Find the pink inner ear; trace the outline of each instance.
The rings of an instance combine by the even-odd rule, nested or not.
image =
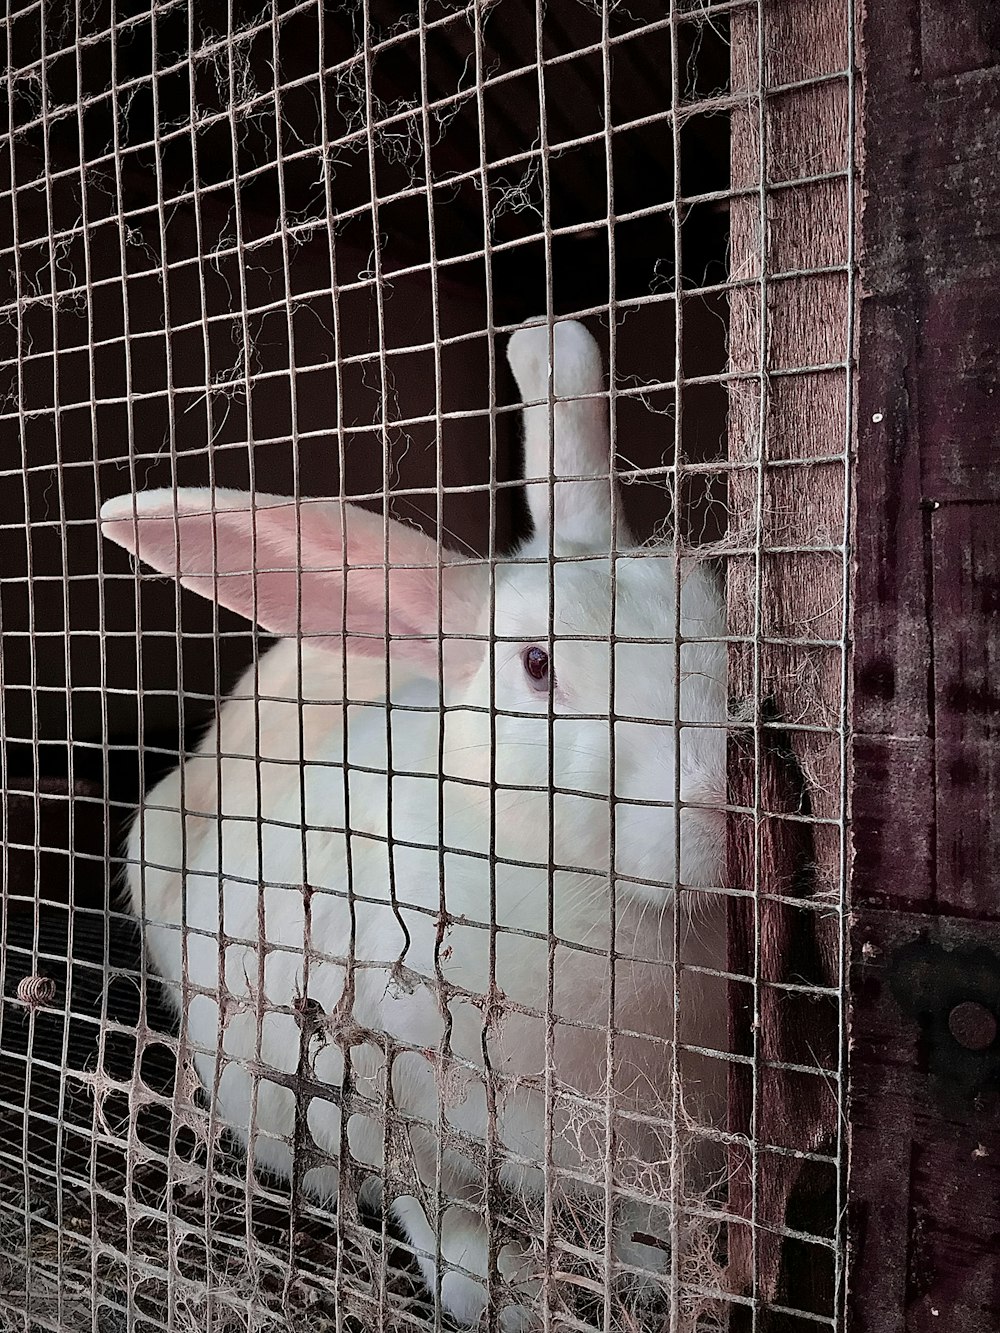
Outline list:
[[[435,672],[437,661],[439,548],[424,534],[355,506],[263,495],[255,497],[232,491],[158,491],[118,498],[102,508],[102,532],[161,572],[179,578],[182,585],[282,636],[303,636],[316,645],[342,650],[346,631],[348,649],[361,655],[383,656],[386,636],[420,636],[400,645],[400,650]],[[474,616],[479,569],[446,552],[441,574],[441,611],[446,628],[467,629]],[[345,619],[345,552],[347,562]]]

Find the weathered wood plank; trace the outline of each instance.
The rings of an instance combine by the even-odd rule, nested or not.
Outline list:
[[[858,734],[924,739],[930,736],[930,632],[925,603],[927,574],[924,551],[924,530],[927,519],[920,454],[914,440],[919,383],[916,374],[915,328],[908,309],[896,309],[890,299],[871,296],[862,303],[863,325],[872,360],[858,378],[856,493],[864,521],[856,524],[854,536],[855,562],[859,580],[858,593],[853,599],[854,653],[853,727]]]
[[[730,970],[755,981],[757,1028],[745,985],[733,986],[731,1048],[756,1054],[757,1069],[732,1071],[730,1127],[752,1138],[757,1153],[733,1152],[729,1205],[737,1220],[730,1227],[730,1276],[736,1287],[766,1302],[778,1294],[787,1203],[801,1165],[795,1158],[768,1152],[770,1144],[808,1151],[836,1132],[836,1100],[823,1076],[792,1076],[774,1063],[798,1059],[817,1070],[835,1068],[836,1005],[823,1000],[795,1004],[775,982],[819,983],[833,975],[837,925],[817,905],[834,903],[842,869],[837,827],[780,818],[783,812],[839,818],[841,651],[835,644],[842,632],[842,535],[846,498],[842,455],[846,438],[848,357],[849,94],[850,34],[843,5],[832,0],[803,5],[790,0],[768,0],[762,7],[764,63],[758,67],[758,11],[738,10],[732,17],[732,88],[752,93],[747,109],[733,114],[731,160],[733,190],[759,190],[764,168],[764,217],[758,195],[737,196],[731,203],[731,264],[735,278],[785,275],[734,290],[730,306],[730,367],[757,376],[735,383],[730,396],[729,457],[741,465],[730,480],[731,535],[755,553],[729,560],[728,583],[731,630],[757,640],[730,650],[730,684],[734,698],[748,706],[755,726],[731,745],[729,796],[734,803],[755,809],[755,817],[730,821],[729,883],[758,890],[755,901],[734,900],[730,916]],[[787,1301],[830,1314],[824,1276],[810,1295],[808,1283],[787,1281]],[[810,905],[801,911],[773,899],[776,893],[802,896]],[[831,177],[781,190],[774,185],[818,176]],[[769,714],[788,726],[782,734],[765,725]]]
[[[1000,10],[988,0],[921,0],[920,8],[922,71],[924,78],[933,79],[997,65],[1000,61]]]
[[[1000,916],[994,819],[999,770],[996,679],[1000,647],[1000,453],[996,446],[998,344],[995,294],[1000,277],[997,196],[1000,185],[1000,84],[995,6],[972,1],[906,0],[898,7],[868,6],[862,43],[866,91],[862,300],[859,341],[855,612],[851,1059],[851,1327],[862,1333],[979,1333],[996,1325],[1000,1299],[1000,1039]]]
[[[935,751],[931,737],[856,736],[853,748],[854,841],[856,849],[863,849],[854,869],[854,884],[867,904],[886,910],[915,911],[934,909],[936,850],[933,837],[935,809]]]
[[[864,910],[858,913],[854,933],[857,950],[853,992],[851,1121],[856,1151],[852,1196],[855,1253],[851,1327],[859,1333],[983,1333],[996,1325],[1000,1279],[996,1238],[1000,1231],[1000,1155],[997,1128],[1000,1049],[995,1042],[985,1050],[964,1049],[948,1025],[957,999],[973,996],[982,1005],[1000,1005],[1000,939],[984,948],[980,923],[940,916]]]
[[[937,910],[1000,924],[1000,886],[996,881],[1000,857],[1000,647],[1000,504],[943,505],[932,516],[932,568],[935,605],[934,664],[936,711],[934,790],[936,794]]]
[[[924,455],[924,494],[930,504],[953,500],[1000,501],[1000,470],[997,466],[997,418],[1000,411],[1000,327],[996,291],[976,274],[965,280],[948,281],[930,296],[921,321],[919,355],[921,437],[934,445]],[[995,152],[1000,158],[1000,133],[996,134]],[[997,107],[993,113],[1000,120]]]

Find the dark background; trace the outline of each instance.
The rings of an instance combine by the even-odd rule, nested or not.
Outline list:
[[[116,42],[107,37],[108,6],[96,6],[78,45],[59,6],[46,7],[45,117],[40,116],[42,29],[34,7],[10,25],[14,134],[0,146],[0,302],[12,312],[0,327],[0,610],[3,628],[4,754],[10,780],[70,771],[106,786],[110,768],[132,768],[120,796],[134,801],[140,709],[147,748],[176,753],[181,729],[204,722],[253,651],[245,623],[223,612],[217,658],[210,642],[212,608],[158,578],[135,581],[126,555],[100,539],[94,519],[100,500],[136,488],[207,483],[288,492],[297,478],[302,494],[396,495],[393,512],[434,529],[436,448],[439,444],[445,485],[480,485],[482,490],[443,496],[444,540],[486,547],[492,436],[496,480],[514,478],[520,467],[515,392],[496,329],[545,312],[548,277],[555,314],[590,311],[589,325],[607,341],[607,302],[616,301],[618,386],[673,379],[674,302],[648,300],[675,287],[672,198],[725,190],[728,166],[727,117],[703,100],[725,89],[729,61],[722,33],[707,23],[678,24],[681,174],[675,183],[670,111],[671,32],[657,3],[632,4],[611,29],[608,55],[614,215],[652,210],[609,229],[605,140],[562,147],[601,130],[605,95],[600,16],[577,0],[549,4],[542,33],[545,57],[583,53],[545,68],[548,185],[535,160],[504,163],[540,141],[540,102],[533,4],[506,0],[485,17],[482,65],[493,81],[482,98],[482,154],[475,84],[475,32],[456,6],[428,5],[426,42],[413,30],[412,5],[373,4],[369,40],[375,130],[367,137],[360,5],[337,3],[259,25],[256,6],[237,4],[232,41],[211,5],[190,32],[186,7],[167,8],[155,19],[119,4]],[[674,392],[618,400],[618,461],[648,467],[674,462]],[[696,288],[725,278],[725,204],[711,200],[682,207],[683,283]],[[717,293],[684,301],[683,375],[725,370],[724,304]],[[719,457],[726,410],[722,387],[710,383],[684,389],[683,450],[696,461]],[[681,503],[687,527],[717,535],[719,486],[692,475]],[[627,490],[626,502],[643,536],[671,512],[663,476]],[[508,547],[525,523],[515,490],[497,498],[497,545]],[[436,338],[458,340],[440,350],[441,411],[466,417],[414,423],[434,411],[435,353],[398,351]],[[432,107],[427,161],[420,105],[424,84]],[[552,228],[578,228],[544,241],[545,191]],[[435,275],[432,271],[427,182],[432,185]],[[327,112],[325,155],[321,151],[320,78]],[[485,155],[487,193],[469,176]],[[496,361],[496,402],[489,397],[490,357]],[[371,203],[373,182],[379,198],[376,241]]]

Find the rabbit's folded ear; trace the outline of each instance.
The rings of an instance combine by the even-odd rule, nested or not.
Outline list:
[[[535,544],[548,547],[549,521],[549,476],[556,478],[554,529],[556,543],[608,550],[611,541],[612,511],[611,457],[603,369],[599,347],[590,332],[578,321],[561,321],[552,327],[552,394],[557,399],[552,410],[552,467],[550,471],[550,329],[543,325],[519,329],[509,339],[507,354],[523,402],[525,477],[544,480],[525,487],[534,527]],[[620,546],[629,544],[620,512],[617,519]],[[596,478],[558,482],[561,478]]]
[[[282,636],[302,635],[314,644],[369,656],[385,655],[387,635],[399,640],[398,649],[430,674],[437,674],[439,630],[464,633],[475,627],[486,600],[487,569],[440,548],[423,533],[353,505],[220,489],[166,489],[118,497],[105,503],[100,515],[104,535],[184,586]],[[459,643],[458,649],[449,648],[449,670],[472,670],[483,645]]]

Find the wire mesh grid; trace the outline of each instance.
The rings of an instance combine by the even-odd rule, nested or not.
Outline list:
[[[843,1011],[855,93],[850,3],[449,0],[136,5],[132,3],[7,4],[0,210],[0,503],[4,877],[0,1102],[0,1326],[23,1331],[462,1327],[634,1330],[841,1328],[846,1088]]]

